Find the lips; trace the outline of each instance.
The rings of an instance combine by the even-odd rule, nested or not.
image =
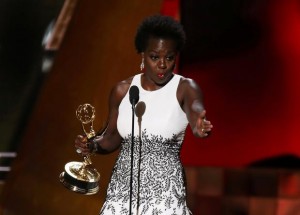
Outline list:
[[[160,74],[157,74],[157,77],[160,79],[162,79],[166,76],[162,73],[158,73]]]

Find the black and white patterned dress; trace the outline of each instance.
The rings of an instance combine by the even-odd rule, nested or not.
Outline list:
[[[188,121],[177,100],[176,93],[181,76],[175,74],[168,84],[156,91],[146,91],[141,86],[141,73],[134,77],[131,85],[135,85],[139,88],[140,94],[139,102],[136,106],[134,140],[134,162],[133,173],[132,214],[145,215],[186,215],[190,214],[189,210],[186,203],[186,196],[185,179],[182,166],[179,155],[184,136],[185,131]],[[113,170],[110,183],[108,187],[106,200],[101,210],[100,214],[111,215],[129,215],[130,169],[131,162],[130,158],[132,125],[131,127],[132,115],[132,107],[129,100],[128,91],[119,107],[119,115],[117,124],[119,133],[123,138],[122,146]]]

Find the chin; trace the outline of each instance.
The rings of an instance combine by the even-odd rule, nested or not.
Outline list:
[[[169,79],[165,79],[167,80],[163,79],[165,80],[156,81],[156,85],[161,86],[162,86],[166,85],[169,81]]]

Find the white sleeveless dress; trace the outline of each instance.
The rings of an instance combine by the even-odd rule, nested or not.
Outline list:
[[[178,102],[176,94],[178,86],[181,76],[174,74],[173,78],[163,87],[155,91],[146,91],[141,86],[141,74],[137,74],[133,79],[131,86],[136,85],[140,91],[138,104],[136,105],[134,131],[134,158],[132,200],[132,214],[137,215],[186,215],[191,214],[186,203],[186,196],[185,179],[182,165],[180,161],[180,151],[188,121]],[[130,152],[131,148],[132,124],[132,106],[129,100],[129,91],[120,103],[117,125],[118,130],[123,139],[120,152],[116,161],[108,188],[106,200],[99,214],[112,215],[129,215],[130,170],[131,160]]]

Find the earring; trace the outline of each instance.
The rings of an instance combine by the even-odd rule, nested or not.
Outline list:
[[[144,67],[144,58],[142,58],[142,61],[140,65],[140,71],[143,71]]]

